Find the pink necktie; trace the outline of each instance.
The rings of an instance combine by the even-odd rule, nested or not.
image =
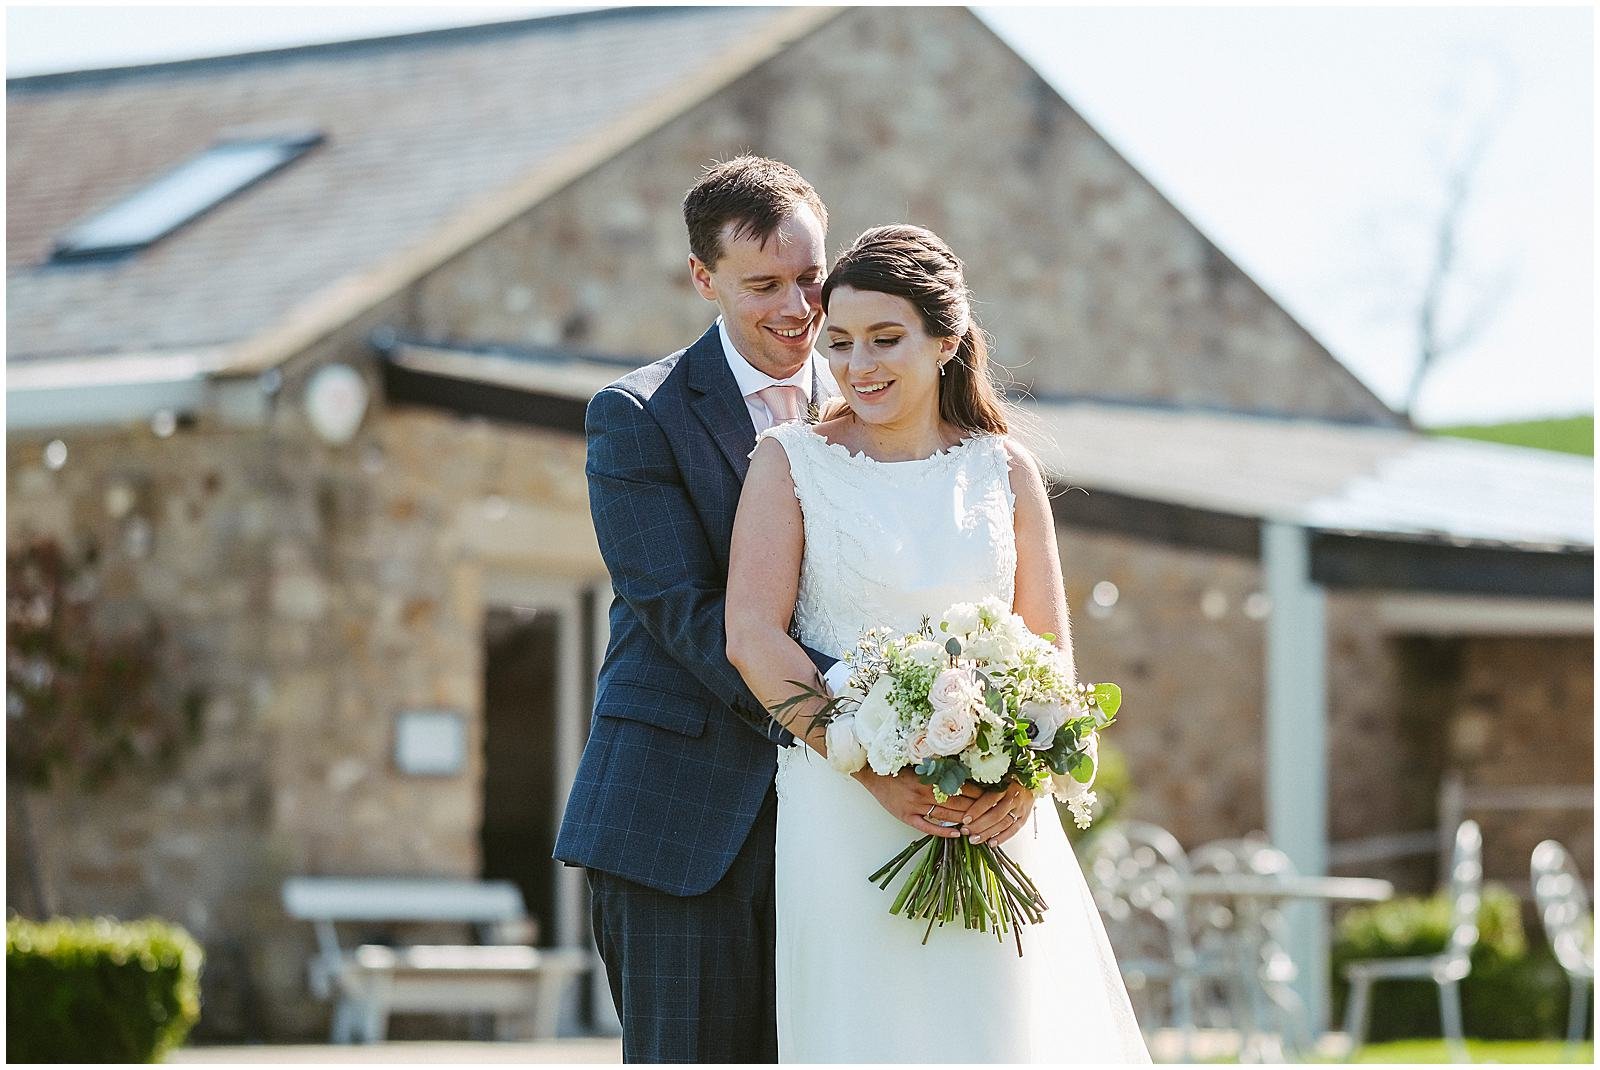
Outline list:
[[[775,424],[801,419],[801,388],[792,385],[780,384],[759,389],[756,394],[765,405]]]

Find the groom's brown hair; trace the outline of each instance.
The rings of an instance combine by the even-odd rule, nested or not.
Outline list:
[[[825,232],[828,220],[827,209],[813,187],[792,166],[769,158],[745,155],[710,166],[700,180],[688,190],[682,205],[692,254],[712,271],[723,254],[722,231],[730,221],[737,224],[732,236],[750,236],[764,244],[799,204],[809,205],[815,213]]]

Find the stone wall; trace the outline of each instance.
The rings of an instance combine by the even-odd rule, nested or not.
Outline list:
[[[161,617],[207,692],[202,740],[168,780],[125,783],[101,797],[60,790],[28,800],[46,862],[45,879],[57,912],[163,916],[188,927],[207,949],[202,1036],[316,1037],[326,1029],[327,1008],[307,1001],[303,971],[312,940],[308,927],[286,921],[278,898],[282,879],[293,874],[383,873],[476,876],[482,766],[478,747],[485,570],[533,576],[604,576],[588,525],[582,441],[552,432],[508,428],[415,409],[372,412],[354,443],[337,450],[323,446],[302,426],[296,405],[285,403],[260,432],[188,428],[162,440],[147,430],[66,434],[68,460],[58,472],[42,464],[42,442],[12,436],[8,456],[8,540],[30,530],[101,548],[96,573],[104,599],[141,604]],[[461,710],[467,715],[469,761],[459,777],[414,779],[397,774],[391,760],[395,711],[420,706]],[[8,809],[8,904],[31,911],[13,806]]]
[[[1526,896],[1528,857],[1537,841],[1552,836],[1569,846],[1584,873],[1592,875],[1592,810],[1490,811],[1471,807],[1472,790],[1508,786],[1593,786],[1593,658],[1588,637],[1436,637],[1390,634],[1375,627],[1374,595],[1336,590],[1328,593],[1328,829],[1331,844],[1438,829],[1440,780],[1453,768],[1466,776],[1468,811],[1485,829],[1485,875]],[[1224,554],[1170,547],[1069,525],[1060,527],[1060,546],[1080,674],[1086,679],[1114,679],[1124,690],[1124,711],[1107,738],[1126,756],[1134,786],[1129,816],[1167,826],[1185,846],[1266,828],[1263,726],[1266,600],[1256,562]],[[1390,879],[1403,893],[1428,893],[1438,884],[1438,856],[1430,853],[1332,866],[1332,873]],[[1115,604],[1098,606],[1092,591],[1103,581],[1116,586]]]
[[[1264,652],[1262,625],[1245,614],[1246,601],[1261,585],[1260,571],[1254,561],[1226,554],[1185,550],[1070,526],[1060,529],[1059,542],[1079,675],[1086,680],[1113,680],[1123,689],[1124,707],[1106,739],[1126,756],[1133,787],[1128,816],[1166,826],[1185,846],[1265,827],[1262,719]],[[1098,606],[1092,591],[1101,582],[1116,586],[1115,604]]]
[[[690,288],[680,201],[707,162],[748,150],[784,158],[812,180],[831,208],[830,254],[869,226],[894,221],[918,222],[940,232],[966,261],[981,321],[995,338],[997,357],[1038,394],[1085,393],[1393,423],[1394,415],[1221,253],[1032,70],[965,10],[857,7],[609,160],[430,276],[416,292],[415,326],[429,336],[529,344],[558,344],[621,354],[664,354],[695,340],[715,314]]]
[[[1532,849],[1542,839],[1556,838],[1572,853],[1580,871],[1593,881],[1593,809],[1554,808],[1493,811],[1473,804],[1483,791],[1510,787],[1587,789],[1592,805],[1594,778],[1594,731],[1593,648],[1590,636],[1475,637],[1461,642],[1461,672],[1450,729],[1440,746],[1447,747],[1453,764],[1463,772],[1466,792],[1466,816],[1478,821],[1484,833],[1485,879],[1500,880],[1525,895]]]

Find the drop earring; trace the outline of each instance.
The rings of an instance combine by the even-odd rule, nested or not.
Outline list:
[[[945,374],[946,370],[946,364],[942,362],[939,366],[939,374],[942,378]]]

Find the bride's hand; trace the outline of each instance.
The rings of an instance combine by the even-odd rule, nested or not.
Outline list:
[[[864,767],[853,775],[891,815],[920,833],[954,839],[962,834],[960,827],[946,827],[936,822],[960,822],[981,793],[976,785],[969,783],[963,786],[961,793],[941,803],[935,803],[932,787],[922,783],[909,773],[895,776],[883,776],[874,772],[870,767]]]
[[[989,842],[997,846],[1007,841],[1021,828],[1030,814],[1036,798],[1033,793],[1012,779],[1003,791],[986,792],[968,808],[962,830],[973,843]]]

